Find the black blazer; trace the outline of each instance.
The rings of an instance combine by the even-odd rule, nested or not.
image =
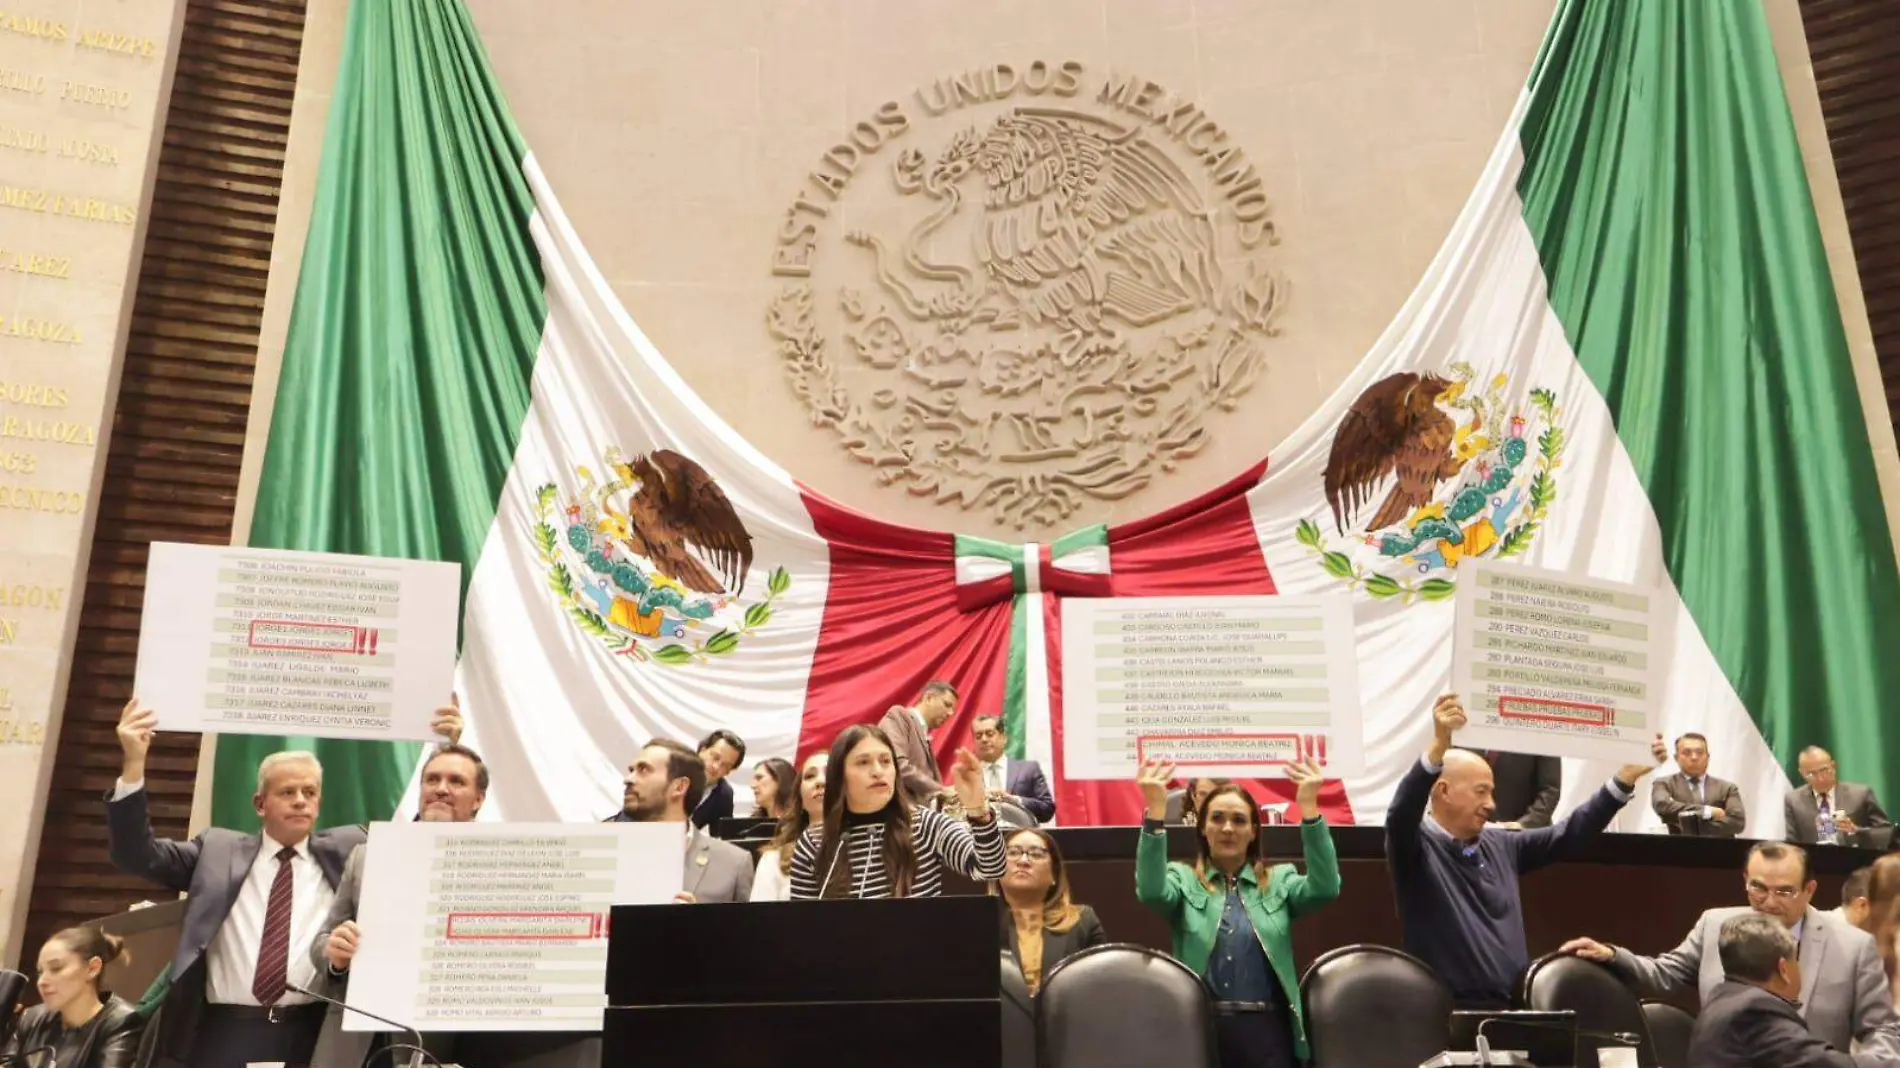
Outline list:
[[[1796,1006],[1761,988],[1728,980],[1715,988],[1705,1002],[1692,1032],[1687,1064],[1692,1068],[1753,1068],[1758,1065],[1779,1068],[1854,1068],[1859,1062],[1845,1052],[1837,1050],[1813,1034]]]
[[[691,821],[696,827],[705,828],[717,826],[719,820],[733,816],[734,805],[734,790],[726,779],[722,778],[706,791],[705,795],[690,817]]]
[[[1495,815],[1494,820],[1502,822],[1519,822],[1527,830],[1551,826],[1562,787],[1561,762],[1560,758],[1500,752],[1493,758]]]
[[[1041,964],[1041,976],[1046,977],[1061,960],[1082,950],[1108,941],[1097,916],[1088,905],[1079,906],[1080,918],[1065,932],[1056,932],[1044,927]],[[999,898],[1001,945],[1019,962],[1019,946],[1015,922],[1008,905]]]
[[[89,1025],[77,1045],[58,1053],[59,1068],[131,1068],[136,1058],[145,1021],[137,1014],[135,1005],[109,993],[99,1016]],[[59,1015],[40,1005],[26,1011],[1,1055],[8,1058],[60,1045],[63,1028]]]

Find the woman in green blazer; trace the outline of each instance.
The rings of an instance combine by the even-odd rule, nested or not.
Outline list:
[[[1215,1002],[1217,1036],[1223,1068],[1292,1068],[1309,1057],[1291,941],[1291,921],[1334,900],[1340,892],[1339,868],[1329,830],[1318,810],[1318,794],[1324,775],[1313,762],[1288,765],[1288,777],[1296,783],[1306,872],[1302,873],[1289,864],[1267,865],[1260,857],[1258,804],[1240,784],[1223,785],[1203,799],[1197,817],[1197,854],[1193,865],[1168,862],[1164,821],[1172,765],[1144,764],[1138,779],[1147,806],[1135,860],[1137,899],[1170,922],[1174,955],[1203,977]]]

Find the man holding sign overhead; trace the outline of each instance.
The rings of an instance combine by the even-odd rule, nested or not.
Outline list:
[[[1604,829],[1633,794],[1637,781],[1667,757],[1660,734],[1652,742],[1653,764],[1630,764],[1565,819],[1550,827],[1514,832],[1486,827],[1495,808],[1492,768],[1479,754],[1451,747],[1454,735],[1468,720],[1458,695],[1441,696],[1432,709],[1434,739],[1400,782],[1387,815],[1385,845],[1403,925],[1405,949],[1430,965],[1451,988],[1460,1008],[1508,1008],[1515,983],[1529,963],[1519,889],[1520,875],[1565,858]]]

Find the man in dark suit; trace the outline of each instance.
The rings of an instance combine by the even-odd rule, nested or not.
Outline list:
[[[734,811],[734,792],[726,776],[744,760],[746,749],[745,742],[731,730],[720,729],[712,732],[700,743],[697,752],[705,769],[706,787],[703,797],[692,810],[692,823],[699,828],[716,827],[719,820],[731,817]]]
[[[338,1001],[346,999],[349,972],[361,934],[356,919],[360,905],[365,849],[360,845],[350,852],[331,908],[308,949],[317,976],[312,990]],[[427,760],[421,774],[419,820],[431,822],[469,822],[475,819],[484,801],[490,779],[485,764],[473,750],[453,743],[438,748]],[[371,1032],[343,1031],[344,1010],[333,1006],[329,1008],[311,1062],[312,1068],[358,1068],[369,1053],[376,1036]],[[428,1051],[439,1058],[453,1056],[452,1036],[424,1036]]]
[[[109,853],[115,867],[189,895],[181,936],[170,967],[171,986],[160,1021],[159,1056],[193,1068],[242,1068],[257,1061],[303,1065],[310,1059],[326,1007],[289,989],[312,984],[316,976],[308,955],[309,944],[333,901],[347,857],[365,838],[364,827],[344,827],[313,833],[321,803],[322,768],[310,753],[276,753],[262,761],[254,807],[263,824],[261,836],[212,827],[186,843],[154,837],[149,821],[144,783],[147,754],[159,717],[134,699],[126,704],[116,732],[122,749],[122,774],[107,802]]]
[[[915,707],[894,706],[880,719],[879,726],[889,738],[893,747],[899,777],[906,794],[914,805],[926,805],[945,790],[940,767],[931,745],[930,733],[950,720],[954,714],[957,700],[956,689],[949,682],[934,680],[925,684]]]
[[[1021,807],[1040,823],[1047,823],[1054,818],[1056,804],[1043,772],[1037,761],[1012,759],[1006,756],[1007,741],[1000,716],[982,715],[973,719],[973,742],[991,800],[1008,802]]]
[[[687,814],[699,806],[705,786],[705,768],[696,753],[684,744],[669,738],[650,740],[631,763],[626,773],[623,810],[604,822],[660,822],[684,824],[686,855],[682,889],[675,900],[688,903],[748,902],[754,877],[753,857],[745,850],[716,838],[710,832],[690,825]]]
[[[1725,979],[1705,1000],[1692,1032],[1688,1056],[1688,1068],[1750,1068],[1772,1065],[1776,1068],[1845,1068],[1890,1063],[1877,1053],[1853,1057],[1812,1034],[1797,1007],[1803,979],[1794,941],[1785,926],[1773,917],[1749,912],[1725,920],[1720,929],[1718,950]]]
[[[1497,805],[1491,821],[1507,829],[1526,830],[1551,826],[1562,788],[1562,762],[1558,757],[1528,755],[1491,750],[1484,754],[1492,768],[1494,780],[1493,802]]]
[[[1680,736],[1675,742],[1675,756],[1680,771],[1675,775],[1658,778],[1652,783],[1652,808],[1672,835],[1733,838],[1742,834],[1746,825],[1746,813],[1742,793],[1736,784],[1708,775],[1709,753],[1707,738],[1691,731]]]
[[[1893,824],[1882,809],[1870,786],[1837,780],[1837,766],[1831,754],[1817,746],[1810,746],[1799,754],[1798,768],[1807,785],[1788,791],[1785,800],[1786,833],[1789,841],[1804,844],[1837,844],[1864,848],[1885,849],[1891,841]],[[1824,825],[1823,816],[1832,824],[1833,833],[1824,840],[1820,828]]]

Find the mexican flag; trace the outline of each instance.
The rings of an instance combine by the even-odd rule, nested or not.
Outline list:
[[[509,115],[469,17],[455,0],[354,4],[251,541],[258,545],[459,561],[467,584],[458,685],[469,733],[495,774],[489,817],[596,820],[619,806],[621,769],[644,740],[736,729],[755,758],[804,754],[944,677],[961,689],[959,721],[937,736],[946,758],[978,711],[1003,711],[1013,748],[1052,771],[1062,824],[1134,822],[1133,790],[1062,776],[1061,606],[1073,596],[1344,592],[1355,599],[1368,771],[1326,793],[1330,815],[1373,823],[1427,735],[1425,708],[1449,684],[1451,605],[1463,560],[1486,558],[1655,585],[1677,612],[1663,731],[1708,734],[1717,772],[1746,791],[1751,836],[1781,832],[1780,794],[1803,744],[1829,745],[1849,778],[1888,788],[1880,697],[1900,691],[1900,585],[1836,302],[1768,31],[1755,0],[1665,4],[1564,0],[1493,156],[1439,253],[1382,337],[1330,399],[1267,458],[1198,499],[1135,523],[1051,531],[1019,544],[895,526],[823,500],[750,445],[685,385],[611,292]],[[385,818],[403,802],[419,747],[225,736],[218,747],[214,822],[249,827],[256,761],[285,744],[314,747],[327,763],[326,823]],[[1443,427],[1447,474],[1424,480],[1394,450],[1425,422]],[[1592,790],[1609,769],[1571,765],[1568,792]]]

